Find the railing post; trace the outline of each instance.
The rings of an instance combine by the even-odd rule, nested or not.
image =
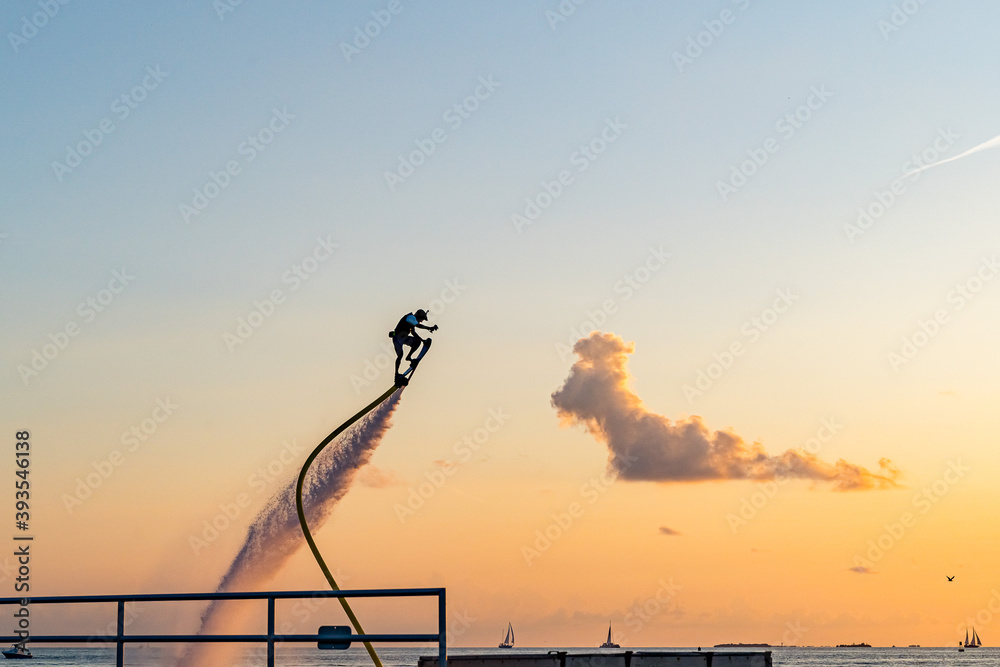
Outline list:
[[[268,611],[267,632],[268,636],[267,659],[267,667],[274,667],[275,653],[274,637],[275,625],[275,600],[273,596],[269,596],[267,601],[268,603]]]
[[[447,628],[446,605],[446,591],[443,587],[439,592],[438,597],[439,631],[439,658],[438,667],[447,667]]]
[[[125,602],[123,599],[117,601],[117,622],[116,645],[116,663],[117,667],[124,667],[124,641],[125,619]]]

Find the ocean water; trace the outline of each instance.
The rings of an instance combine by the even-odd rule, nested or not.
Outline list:
[[[980,648],[959,653],[956,648],[929,648],[853,648],[849,649],[821,648],[771,648],[773,665],[785,667],[831,667],[872,665],[885,666],[972,666],[1000,665],[1000,648]],[[311,646],[277,646],[275,664],[285,667],[371,667],[372,663],[363,647],[353,647],[345,651],[320,651]],[[34,667],[53,665],[68,666],[115,665],[115,649],[97,648],[52,648],[33,645],[34,660],[30,664]],[[419,655],[436,656],[436,646],[423,648],[379,648],[378,653],[385,667],[416,667]],[[164,647],[127,647],[125,664],[135,667],[156,667],[172,665]],[[238,667],[266,665],[266,655],[261,647],[249,649]],[[499,653],[498,649],[457,648],[450,651],[451,655]],[[512,652],[546,652],[555,648],[517,648]],[[584,648],[558,649],[578,653],[598,653],[598,649]],[[646,648],[633,650],[695,650],[675,647],[662,649]]]

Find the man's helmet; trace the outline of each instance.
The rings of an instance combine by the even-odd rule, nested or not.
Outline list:
[[[418,309],[414,314],[418,321],[424,321],[428,319],[426,311],[422,309]]]

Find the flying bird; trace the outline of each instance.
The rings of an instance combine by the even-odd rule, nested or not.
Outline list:
[[[948,576],[946,575],[948,581],[950,582],[954,580],[954,576]]]

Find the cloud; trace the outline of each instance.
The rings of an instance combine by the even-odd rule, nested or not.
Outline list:
[[[848,571],[853,572],[859,574],[877,574],[874,570],[865,566],[857,566],[849,568],[848,567]]]
[[[894,488],[900,472],[888,459],[880,459],[878,473],[840,459],[832,465],[801,449],[793,449],[776,456],[769,456],[759,442],[748,443],[731,431],[710,431],[698,416],[675,421],[648,410],[629,387],[628,358],[635,346],[610,333],[595,332],[575,344],[574,351],[578,357],[562,387],[552,394],[552,403],[564,425],[582,424],[589,433],[609,447],[609,466],[621,479],[634,481],[685,482],[714,480],[796,478],[828,482],[838,491]]]
[[[680,536],[681,534],[680,532],[666,526],[660,526],[658,530],[661,535],[668,536]]]
[[[384,488],[401,483],[393,471],[380,468],[372,464],[370,464],[362,469],[358,475],[358,481],[364,486],[371,488]]]

